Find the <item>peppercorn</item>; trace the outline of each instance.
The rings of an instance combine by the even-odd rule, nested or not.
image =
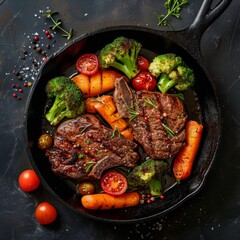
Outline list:
[[[39,40],[39,36],[35,35],[37,36],[34,36],[33,40],[35,41],[35,42]]]
[[[18,77],[18,80],[23,80],[23,78],[20,74]]]
[[[42,50],[40,47],[37,47],[36,50],[36,52],[40,53]]]

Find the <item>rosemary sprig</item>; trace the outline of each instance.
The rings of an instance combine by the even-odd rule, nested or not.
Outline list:
[[[167,124],[162,123],[162,125],[168,134],[172,137],[174,137],[174,132],[168,127],[170,126],[165,125]]]
[[[182,6],[188,3],[188,0],[168,0],[164,3],[164,7],[167,11],[167,13],[165,14],[161,14],[155,13],[158,19],[158,26],[162,25],[163,26],[167,26],[171,28],[172,29],[168,21],[168,18],[171,16],[178,18],[180,18],[180,13],[182,9]]]
[[[149,98],[143,100],[145,101],[145,102],[155,108],[157,108],[157,105],[154,100],[153,100]]]
[[[112,132],[112,137],[113,139],[116,135],[117,133],[117,137],[120,138],[121,134],[119,128],[117,127],[115,127]]]
[[[89,127],[93,125],[91,124],[88,125],[83,128],[81,128],[83,129],[79,132],[82,133]]]
[[[127,110],[130,115],[129,121],[131,122],[133,120],[138,116],[139,116],[139,113],[134,110],[135,109],[128,108]]]
[[[53,15],[59,13],[55,11],[54,12],[50,10],[48,10],[44,13],[44,17],[45,16],[50,19],[53,23],[54,24],[49,27],[50,28],[53,30],[57,29],[57,28],[63,32],[64,34],[62,36],[67,38],[68,40],[72,38],[73,34],[73,29],[70,29],[69,32],[64,29],[61,27],[62,23],[63,22],[59,19],[55,20],[53,17]]]

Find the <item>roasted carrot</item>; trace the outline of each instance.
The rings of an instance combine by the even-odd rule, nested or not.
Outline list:
[[[132,141],[133,141],[134,138],[130,128],[129,129],[128,124],[124,119],[120,118],[119,114],[116,107],[112,96],[108,95],[103,95],[97,98],[88,98],[86,101],[86,111],[90,113],[95,113],[96,110],[101,116],[102,116],[104,120],[108,122],[112,129],[116,130],[116,129],[126,138]]]
[[[195,121],[189,121],[186,126],[186,143],[180,151],[177,156],[173,163],[173,172],[175,177],[177,181],[183,180],[189,177],[191,173],[193,164],[199,147],[203,130],[203,126],[197,122]]]
[[[84,207],[88,209],[97,210],[115,209],[120,208],[124,208],[128,207],[137,206],[139,203],[141,198],[139,193],[135,192],[131,192],[129,193],[125,193],[121,195],[115,196],[104,193],[86,195],[81,198],[81,202]]]
[[[73,77],[72,79],[75,84],[80,88],[85,98],[90,97],[98,96],[99,95],[105,93],[114,89],[115,82],[116,78],[120,77],[122,75],[112,70],[99,70],[94,74],[90,76],[83,74],[79,74]]]

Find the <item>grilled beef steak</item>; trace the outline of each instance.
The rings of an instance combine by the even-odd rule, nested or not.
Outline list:
[[[115,82],[114,100],[120,116],[129,120],[129,125],[131,126],[135,140],[140,143],[148,156],[153,159],[167,159],[176,155],[185,143],[185,126],[187,118],[187,114],[184,108],[182,101],[175,97],[169,94],[163,94],[159,92],[137,91],[132,90],[126,82],[124,78],[118,78]]]
[[[53,172],[64,177],[76,180],[90,179],[91,178],[100,179],[102,173],[107,169],[117,166],[123,166],[132,167],[136,166],[137,161],[139,157],[137,152],[133,151],[137,146],[137,144],[128,140],[101,124],[99,120],[93,115],[86,114],[75,119],[65,121],[57,129],[54,141],[54,146],[46,152],[52,167]]]

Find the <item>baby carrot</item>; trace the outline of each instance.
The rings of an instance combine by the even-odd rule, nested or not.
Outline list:
[[[115,209],[136,206],[139,204],[141,198],[139,193],[135,192],[131,192],[129,193],[125,193],[121,195],[115,196],[104,193],[94,194],[88,195],[84,195],[81,200],[83,206],[88,209],[97,210]]]
[[[192,167],[199,147],[201,139],[203,129],[202,125],[195,121],[189,121],[186,126],[186,143],[180,151],[173,163],[173,172],[175,177],[177,181],[183,180],[189,177],[191,173]]]

